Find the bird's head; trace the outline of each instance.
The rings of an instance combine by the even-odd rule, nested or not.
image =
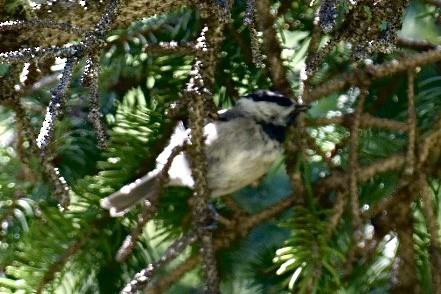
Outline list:
[[[236,106],[240,108],[244,115],[254,118],[258,122],[266,124],[271,124],[279,126],[289,126],[295,119],[298,113],[305,111],[311,107],[306,104],[300,104],[284,95],[279,92],[268,90],[259,90],[254,93],[248,95],[240,99],[239,100]]]

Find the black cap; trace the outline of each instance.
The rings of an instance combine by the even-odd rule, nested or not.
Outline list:
[[[281,106],[292,106],[294,102],[289,98],[281,93],[276,91],[266,90],[259,90],[254,93],[250,94],[244,97],[254,101],[257,102],[263,101],[277,104]]]

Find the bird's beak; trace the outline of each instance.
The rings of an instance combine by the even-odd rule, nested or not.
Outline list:
[[[312,107],[308,104],[295,104],[295,105],[294,109],[293,109],[288,117],[288,124],[291,124],[295,119],[300,112],[303,112],[308,110],[308,109]]]
[[[307,104],[297,104],[295,107],[295,112],[302,112],[306,111],[311,108],[311,105]]]

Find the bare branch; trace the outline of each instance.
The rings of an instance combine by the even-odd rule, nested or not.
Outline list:
[[[195,63],[192,77],[187,85],[186,95],[190,98],[192,110],[190,114],[192,140],[192,144],[188,151],[190,157],[192,168],[192,175],[195,181],[194,205],[192,209],[193,220],[197,229],[199,239],[201,243],[201,249],[203,268],[205,272],[206,279],[205,283],[208,293],[220,293],[219,286],[219,279],[213,241],[213,232],[207,228],[210,221],[210,214],[208,204],[211,192],[209,189],[206,176],[207,172],[207,163],[205,153],[205,147],[204,128],[206,115],[205,108],[205,100],[209,91],[205,81],[210,80],[204,72],[204,67],[208,66],[205,62],[206,59],[197,59]],[[202,53],[207,46],[206,33],[212,27],[205,26],[202,31],[196,46]]]
[[[83,78],[83,84],[90,88],[89,117],[89,118],[93,125],[98,139],[98,146],[102,149],[107,149],[107,140],[104,126],[102,122],[102,114],[100,102],[99,97],[99,71],[100,67],[99,62],[99,55],[92,55],[87,61],[85,72]]]
[[[291,97],[294,97],[291,85],[287,78],[286,70],[283,65],[281,58],[281,48],[277,37],[277,33],[274,27],[275,21],[274,16],[271,15],[271,4],[269,0],[258,0],[256,3],[256,16],[260,31],[262,31],[264,42],[263,47],[264,51],[267,56],[266,63],[270,70],[272,82],[276,88],[285,94]]]
[[[293,206],[297,205],[302,201],[297,197],[287,197],[261,212],[250,216],[242,216],[233,221],[232,225],[224,230],[221,231],[216,234],[215,243],[215,249],[217,250],[229,247],[240,238],[247,236],[251,231],[255,227],[263,222],[275,217]],[[188,259],[178,266],[173,271],[153,285],[146,293],[153,294],[162,293],[168,289],[174,283],[184,276],[184,275],[192,270],[202,259],[201,255],[199,254]]]
[[[358,188],[358,181],[359,165],[358,161],[359,145],[359,131],[360,121],[362,114],[364,106],[365,100],[368,94],[368,86],[363,86],[360,90],[360,94],[358,100],[355,112],[354,122],[351,128],[350,146],[349,157],[349,164],[348,169],[351,171],[349,175],[349,186],[350,200],[352,216],[352,222],[354,229],[354,233],[353,237],[356,244],[360,242],[362,237],[362,221],[360,215],[360,208]]]
[[[361,81],[373,80],[379,78],[405,71],[409,69],[441,61],[441,50],[432,50],[426,52],[420,53],[412,56],[408,56],[401,59],[388,62],[378,65],[367,66],[365,69],[361,70],[352,71],[335,80],[329,81],[322,85],[315,87],[309,94],[310,101],[314,101],[322,97],[342,90],[345,88],[355,85]]]
[[[373,128],[388,129],[394,131],[401,132],[405,132],[409,129],[406,123],[394,120],[382,118],[375,117],[367,113],[362,113],[360,120],[360,128]],[[342,116],[329,118],[320,118],[310,119],[306,118],[305,121],[307,126],[316,126],[334,124],[339,124],[349,129],[354,119],[354,113],[349,113]]]
[[[408,48],[416,50],[424,50],[422,51],[432,50],[436,49],[437,46],[434,44],[424,40],[420,40],[405,38],[398,38],[397,41],[397,46]]]
[[[425,175],[419,175],[417,185],[417,190],[420,191],[423,207],[424,214],[426,219],[428,232],[430,235],[430,244],[429,251],[431,264],[432,284],[433,294],[440,294],[441,292],[441,240],[439,232],[440,232],[440,227],[439,222],[433,208],[436,205],[432,196],[433,193],[431,192]]]
[[[55,276],[63,267],[68,261],[74,255],[83,247],[85,239],[78,238],[80,239],[75,240],[67,249],[56,261],[56,262],[52,264],[48,270],[46,271],[44,276],[40,283],[38,288],[36,292],[37,294],[43,293],[45,287],[53,280]]]
[[[181,254],[186,247],[195,242],[198,238],[196,232],[191,232],[181,238],[175,242],[170,246],[159,260],[155,262],[150,264],[144,269],[137,273],[133,279],[125,286],[121,292],[121,294],[134,294],[148,283],[156,272],[161,268],[162,268],[172,260]]]
[[[409,124],[408,133],[409,141],[408,146],[406,167],[404,171],[404,175],[410,176],[414,173],[415,169],[415,152],[417,136],[417,120],[415,106],[415,91],[414,87],[415,77],[414,69],[408,70],[408,87],[407,91],[408,99],[408,126]]]
[[[127,236],[117,253],[116,260],[120,262],[124,262],[130,255],[135,247],[138,240],[147,222],[152,219],[158,208],[158,204],[160,196],[169,180],[168,173],[174,158],[181,152],[186,148],[186,144],[175,147],[172,151],[166,163],[160,173],[155,180],[157,182],[153,185],[155,189],[150,195],[149,199],[145,200],[145,205],[142,211],[138,216],[137,224],[129,236]]]
[[[56,119],[60,117],[63,113],[63,109],[66,102],[66,95],[71,82],[73,73],[77,60],[74,58],[67,60],[64,68],[60,83],[56,89],[52,93],[50,104],[49,104],[45,118],[39,134],[37,138],[37,145],[41,150],[44,154],[47,150],[48,145],[52,142],[53,138],[53,132],[55,127],[55,123]]]
[[[68,32],[72,32],[78,35],[84,35],[88,32],[79,27],[75,25],[68,23],[57,22],[51,19],[32,19],[27,21],[21,20],[13,20],[2,22],[0,24],[0,32],[4,31],[34,28],[51,28],[60,30]]]
[[[425,0],[425,2],[430,3],[428,4],[437,5],[435,6],[441,7],[441,0]]]

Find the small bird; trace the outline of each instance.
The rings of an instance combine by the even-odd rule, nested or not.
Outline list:
[[[207,182],[213,197],[230,194],[258,180],[269,171],[274,162],[278,160],[282,154],[286,130],[294,121],[298,113],[308,110],[310,105],[297,103],[279,92],[267,90],[259,90],[240,99],[234,107],[219,114],[219,119],[208,123],[204,126],[206,161],[207,159]],[[101,207],[109,210],[112,216],[121,216],[132,206],[140,200],[149,196],[157,184],[155,180],[162,170],[174,148],[181,145],[190,140],[190,130],[184,128],[183,123],[179,123],[171,139],[169,144],[159,156],[156,161],[156,168],[143,177],[125,186],[111,195],[101,200]],[[186,186],[192,188],[194,184],[189,162],[184,150],[174,158],[168,171],[169,181],[168,186]]]

